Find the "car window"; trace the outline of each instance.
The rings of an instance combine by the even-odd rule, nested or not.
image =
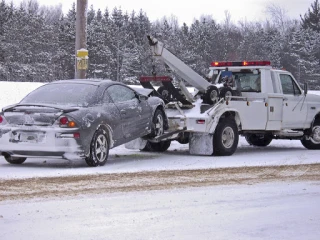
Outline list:
[[[93,101],[97,87],[97,86],[91,84],[77,83],[60,83],[58,84],[48,84],[38,88],[26,96],[20,103],[29,104],[48,104],[59,105],[80,106],[88,106]]]
[[[298,95],[302,94],[301,93],[301,92],[297,85],[290,75],[282,74],[280,74],[280,78],[283,94]]]
[[[135,92],[131,89],[127,87],[120,85],[115,85],[111,86],[106,90],[109,95],[113,101],[114,102],[116,103],[121,102],[129,101],[136,98]]]

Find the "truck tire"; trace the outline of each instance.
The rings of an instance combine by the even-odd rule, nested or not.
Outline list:
[[[158,142],[156,143],[148,141],[146,145],[143,149],[140,149],[140,151],[158,152],[163,152],[167,150],[170,146],[171,145],[171,141],[170,140],[166,141]]]
[[[164,99],[169,101],[170,99],[170,94],[168,90],[163,86],[160,86],[157,90],[157,91],[162,97]]]
[[[262,147],[268,146],[271,142],[273,138],[271,134],[247,134],[246,133],[245,138],[249,145],[257,146]]]
[[[7,162],[11,164],[23,164],[21,163],[25,162],[26,158],[20,157],[13,157],[9,155],[5,155],[4,157]]]
[[[320,120],[316,120],[314,124],[311,130],[312,130],[311,134],[307,140],[306,136],[305,135],[301,141],[302,145],[306,148],[312,150],[319,150],[320,148]]]
[[[216,128],[213,138],[213,155],[216,156],[229,156],[233,154],[236,151],[239,139],[238,128],[234,120],[230,118],[226,118],[219,121],[219,122]]]
[[[204,96],[204,103],[211,104],[209,105],[217,103],[219,99],[219,91],[217,87],[212,85],[213,86],[209,86]]]
[[[231,97],[233,94],[232,90],[230,90],[232,89],[228,87],[224,87],[220,89],[220,95],[219,93],[220,98],[222,98]]]

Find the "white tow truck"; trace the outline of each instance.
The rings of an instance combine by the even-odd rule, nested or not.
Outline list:
[[[236,151],[240,134],[244,136],[250,145],[259,146],[268,146],[273,139],[281,139],[300,140],[304,147],[308,149],[320,149],[320,96],[307,93],[307,83],[302,90],[290,71],[273,69],[268,61],[218,62],[212,62],[207,79],[203,78],[166,49],[163,43],[154,38],[148,36],[150,46],[154,57],[159,58],[170,68],[173,73],[177,75],[184,80],[179,82],[179,90],[175,89],[169,80],[164,77],[159,77],[163,82],[163,86],[167,91],[166,95],[177,95],[176,101],[167,101],[166,113],[168,120],[168,129],[164,134],[153,139],[145,140],[141,139],[127,147],[135,146],[140,149],[145,149],[146,144],[151,143],[155,144],[161,143],[156,151],[166,151],[173,139],[181,143],[189,143],[189,150],[191,154],[224,156],[231,155]],[[150,80],[157,80],[157,76],[143,78],[141,82],[144,87],[151,88]],[[196,92],[189,92],[183,81],[196,88]]]

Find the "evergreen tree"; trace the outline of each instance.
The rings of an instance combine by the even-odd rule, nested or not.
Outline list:
[[[311,4],[311,9],[309,8],[307,13],[306,13],[303,18],[300,14],[300,16],[302,23],[302,27],[305,29],[309,28],[313,30],[314,31],[320,32],[320,5],[318,0],[315,0],[313,4]]]

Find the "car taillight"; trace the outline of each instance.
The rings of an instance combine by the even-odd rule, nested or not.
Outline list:
[[[5,124],[6,122],[5,118],[3,117],[5,116],[0,115],[0,124]]]
[[[77,126],[75,122],[75,121],[72,120],[72,119],[65,116],[63,116],[59,118],[59,125],[60,127],[69,128],[75,128]]]

